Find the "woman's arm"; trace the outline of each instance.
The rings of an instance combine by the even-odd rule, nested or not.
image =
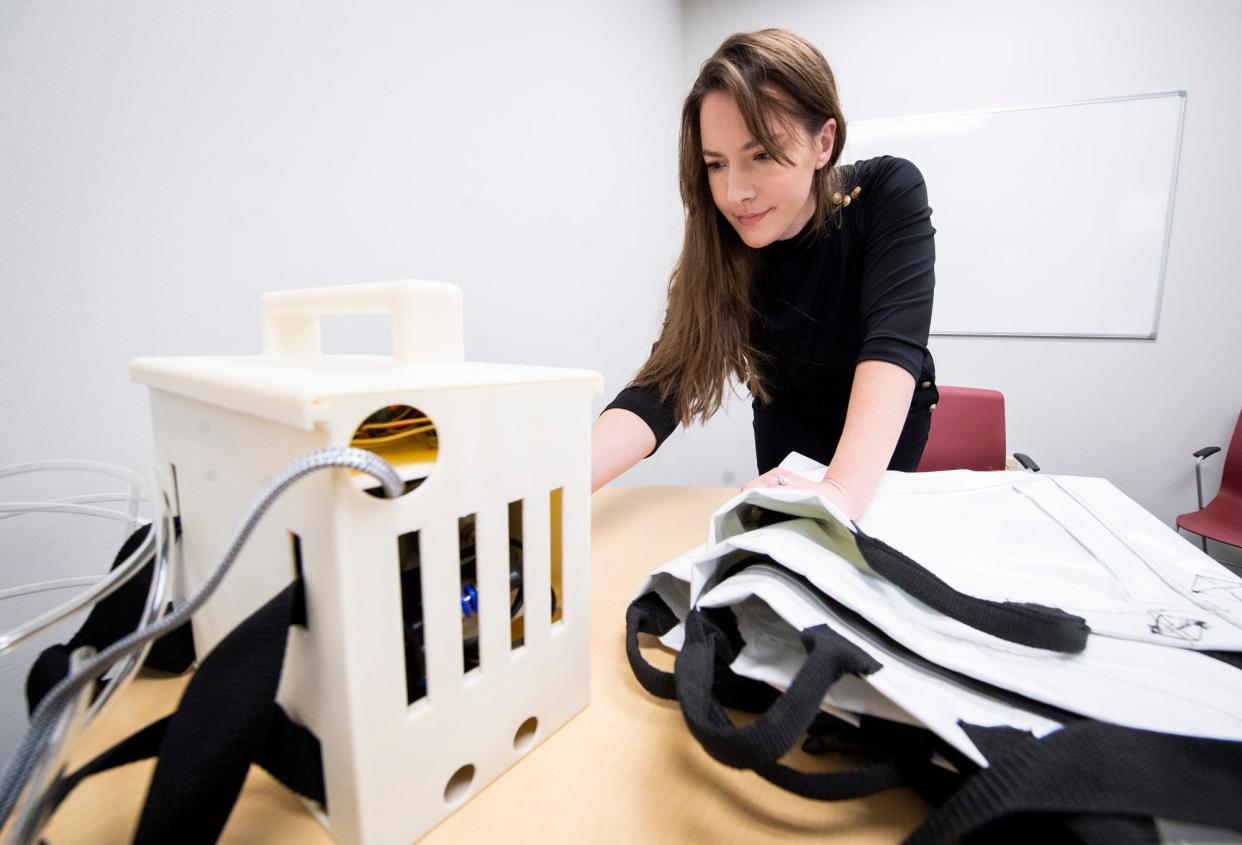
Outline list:
[[[788,486],[815,490],[838,506],[852,519],[858,519],[867,508],[890,461],[908,414],[915,385],[914,378],[902,367],[884,361],[866,360],[857,365],[850,396],[844,428],[833,458],[820,482],[810,482],[788,471],[773,469],[743,486],[743,490],[755,487]],[[786,479],[782,486],[779,477]]]
[[[858,519],[868,506],[883,475],[888,466],[907,419],[915,385],[914,377],[902,367],[884,361],[868,360],[857,364],[843,432],[833,458],[823,478],[823,483],[834,490],[836,494],[828,497],[842,506],[851,519]]]
[[[619,408],[610,408],[601,414],[592,427],[591,440],[591,490],[594,492],[632,467],[655,450],[657,444],[657,438],[650,426],[639,416],[631,411]]]

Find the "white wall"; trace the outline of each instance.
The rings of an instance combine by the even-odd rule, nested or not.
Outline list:
[[[1236,84],[1242,77],[1242,5],[1228,0],[1002,3],[974,0],[928,3],[917,0],[834,0],[830,2],[692,0],[686,4],[684,81],[691,80],[699,65],[730,33],[778,25],[801,33],[821,48],[836,74],[846,117],[851,120],[1061,102],[1181,89],[1189,93],[1158,339],[1149,341],[934,337],[931,344],[941,383],[993,387],[1006,394],[1009,448],[1031,454],[1048,471],[1106,477],[1165,521],[1195,507],[1192,451],[1209,444],[1225,447],[1242,404],[1242,334],[1237,329],[1242,296],[1242,241],[1235,233],[1242,174],[1235,151],[1242,132],[1242,104]],[[737,401],[731,414],[650,461],[649,477],[673,476],[696,483],[731,483],[754,475],[748,407]],[[1067,204],[1088,202],[1046,162],[1024,161],[1013,166],[1047,169],[1048,190],[1060,192]],[[1205,495],[1216,492],[1224,453],[1207,464]],[[929,184],[930,203],[935,209],[937,186]]]
[[[259,350],[258,295],[267,290],[411,277],[456,282],[465,290],[468,358],[595,368],[615,387],[635,368],[635,341],[658,322],[660,286],[675,255],[681,218],[675,183],[674,133],[681,75],[681,8],[674,0],[455,4],[400,2],[40,2],[0,4],[0,434],[0,465],[39,458],[82,457],[139,467],[153,459],[146,390],[128,382],[127,362],[138,355],[245,354]],[[98,572],[117,544],[119,527],[34,517],[0,522],[3,586],[74,572]],[[21,679],[34,648],[0,658],[0,759],[7,758],[25,722],[18,714]],[[386,326],[363,320],[328,328],[328,350],[385,352]],[[0,500],[91,490],[90,479],[0,481]],[[33,609],[0,604],[0,628]]]

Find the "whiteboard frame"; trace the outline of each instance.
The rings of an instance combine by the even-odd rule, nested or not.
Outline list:
[[[1169,181],[1167,207],[1151,331],[1146,333],[1123,333],[1083,332],[1073,333],[1008,331],[1004,332],[934,330],[929,333],[934,337],[991,337],[1154,340],[1158,337],[1160,315],[1162,307],[1178,175],[1181,153],[1187,97],[1186,88],[1162,92],[1106,97],[1078,101],[1030,106],[1018,106],[923,114],[891,118],[864,119],[856,122],[868,125],[995,114],[1018,111],[1030,111],[1118,102],[1176,97],[1180,97],[1172,165]]]

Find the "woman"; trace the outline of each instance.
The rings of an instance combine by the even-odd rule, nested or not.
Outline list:
[[[683,107],[679,154],[681,195],[686,209],[684,248],[671,276],[665,325],[648,361],[596,421],[592,433],[592,486],[596,490],[653,452],[678,424],[707,420],[719,407],[730,378],[746,385],[752,394],[758,477],[742,487],[787,485],[815,489],[855,519],[865,510],[886,467],[913,472],[922,454],[936,397],[933,362],[927,347],[934,281],[934,236],[923,178],[910,162],[886,156],[837,167],[847,133],[832,72],[819,50],[796,34],[771,29],[731,36],[702,67]],[[824,479],[814,482],[774,468],[793,450],[826,464]]]

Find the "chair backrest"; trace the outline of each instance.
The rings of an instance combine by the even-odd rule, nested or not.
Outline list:
[[[1000,391],[962,387],[938,386],[939,399],[932,414],[929,437],[917,471],[933,471],[955,469],[988,470],[1004,470],[1006,460],[1004,398]]]
[[[1221,492],[1226,492],[1238,497],[1242,497],[1242,413],[1240,413],[1227,450],[1220,488]]]

